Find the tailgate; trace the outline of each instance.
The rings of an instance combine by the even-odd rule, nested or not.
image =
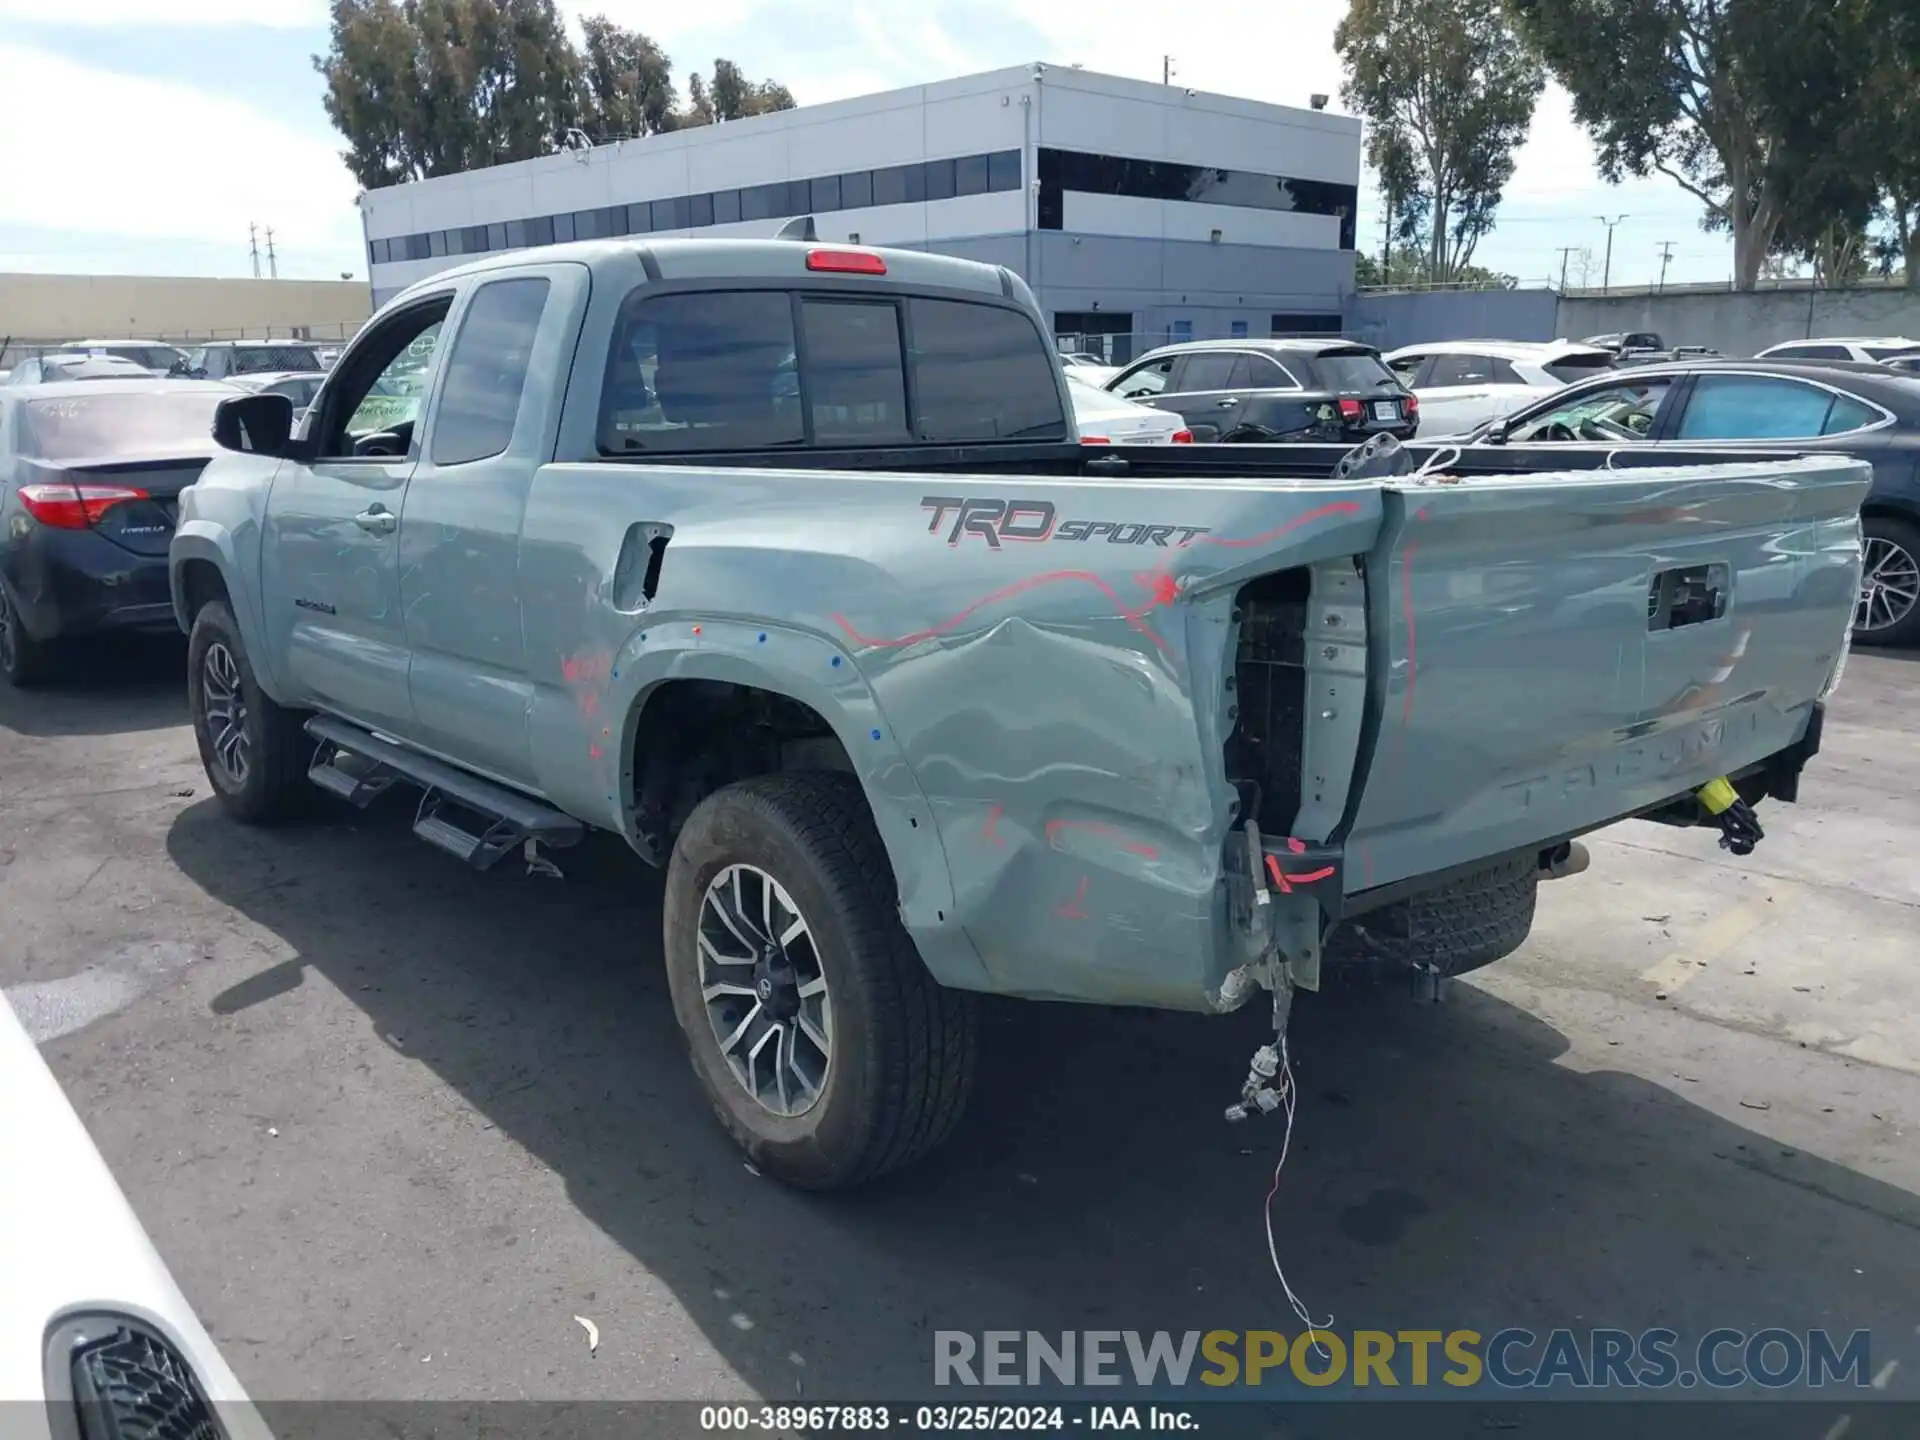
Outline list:
[[[1833,674],[1858,589],[1858,508],[1872,481],[1869,465],[1838,458],[1666,470],[1554,475],[1457,483],[1386,481],[1384,527],[1368,562],[1369,712],[1378,719],[1346,830],[1343,887],[1350,893],[1581,832],[1642,810],[1794,744]]]

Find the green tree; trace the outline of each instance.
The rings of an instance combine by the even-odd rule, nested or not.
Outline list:
[[[1828,160],[1856,151],[1841,137],[1855,125],[1867,54],[1862,26],[1876,22],[1869,15],[1908,0],[1508,0],[1523,31],[1573,98],[1576,117],[1596,142],[1600,172],[1610,181],[1660,172],[1706,206],[1705,226],[1732,232],[1737,287],[1751,290],[1784,230],[1795,245],[1822,229],[1833,195],[1847,188]]]
[[[795,101],[787,88],[773,81],[754,82],[749,80],[735,62],[721,58],[715,60],[711,77],[703,82],[701,89],[707,100],[705,108],[694,107],[707,118],[692,123],[724,122],[794,108]]]
[[[343,158],[361,187],[372,189],[422,177],[426,172],[416,148],[419,130],[414,31],[397,0],[331,0],[331,51],[312,60],[327,84],[322,104],[331,122],[349,142]]]
[[[1468,265],[1478,241],[1491,230],[1504,187],[1514,172],[1514,153],[1525,139],[1545,77],[1541,65],[1517,40],[1499,0],[1353,0],[1334,37],[1344,70],[1343,99],[1368,122],[1367,156],[1392,198],[1394,231],[1423,241],[1430,280],[1444,283]]]
[[[588,132],[598,140],[650,135],[673,128],[677,102],[670,60],[654,41],[642,33],[619,26],[603,16],[592,16],[583,21],[583,98]]]

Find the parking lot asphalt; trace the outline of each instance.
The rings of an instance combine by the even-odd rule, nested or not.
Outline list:
[[[1263,1005],[1224,1019],[1005,1004],[990,1009],[981,1086],[961,1135],[929,1163],[848,1197],[803,1197],[750,1172],[707,1114],[683,1055],[660,970],[658,879],[614,846],[564,858],[568,879],[473,874],[410,838],[405,804],[264,834],[231,825],[211,801],[185,720],[179,649],[163,645],[39,695],[0,690],[0,976],[177,1278],[240,1377],[258,1398],[915,1397],[929,1390],[934,1329],[1296,1329],[1270,1265],[1260,1215],[1281,1134],[1273,1122],[1221,1122],[1265,1025]],[[1596,836],[1590,872],[1543,888],[1537,930],[1522,952],[1430,1003],[1396,991],[1301,1001],[1293,1029],[1303,1098],[1273,1225],[1290,1282],[1317,1316],[1345,1329],[1592,1325],[1868,1329],[1904,1391],[1920,1372],[1920,945],[1920,662],[1908,656],[1855,655],[1797,807],[1767,807],[1768,841],[1746,862],[1717,851],[1711,835],[1632,824]]]

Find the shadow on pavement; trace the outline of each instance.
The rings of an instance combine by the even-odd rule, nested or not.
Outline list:
[[[78,642],[60,656],[56,673],[41,685],[23,692],[0,681],[0,728],[36,737],[92,736],[147,731],[184,724],[188,717],[186,694],[186,640],[182,637],[164,634],[116,637]]]
[[[845,1197],[801,1196],[749,1172],[708,1114],[685,1059],[660,972],[658,879],[616,844],[565,857],[567,881],[471,875],[412,839],[398,811],[290,833],[241,831],[207,801],[181,812],[167,838],[172,859],[210,894],[283,938],[299,956],[223,993],[216,1010],[270,1003],[315,969],[494,1124],[564,1179],[574,1205],[665,1284],[739,1375],[770,1399],[819,1398],[926,1397],[937,1329],[1299,1329],[1274,1278],[1261,1216],[1282,1131],[1271,1121],[1230,1128],[1219,1118],[1265,1029],[1263,1005],[1226,1019],[1007,1003],[989,1008],[981,1086],[957,1140],[922,1166]],[[1905,1338],[1920,1285],[1920,1203],[1903,1191],[1766,1140],[1633,1075],[1562,1067],[1559,1033],[1486,993],[1461,985],[1439,1006],[1391,994],[1297,1006],[1295,1036],[1303,1099],[1272,1226],[1289,1281],[1317,1316],[1344,1329],[1666,1324],[1695,1337],[1716,1325],[1863,1326]]]

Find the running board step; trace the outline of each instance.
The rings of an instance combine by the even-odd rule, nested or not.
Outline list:
[[[486,869],[530,839],[557,849],[577,843],[585,835],[582,823],[541,801],[399,745],[362,728],[329,716],[314,716],[304,727],[321,745],[309,776],[324,789],[362,806],[402,779],[425,790],[414,824],[414,834],[477,869]]]

